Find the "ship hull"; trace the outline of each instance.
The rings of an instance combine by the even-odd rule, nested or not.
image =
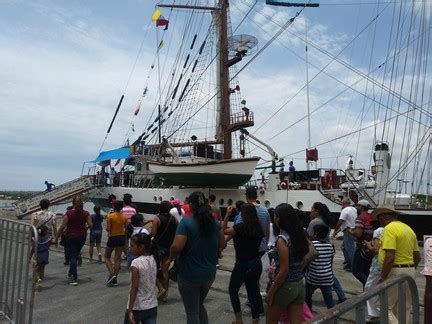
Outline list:
[[[235,204],[236,201],[241,200],[245,201],[245,190],[234,188],[181,188],[177,187],[169,188],[144,188],[122,187],[105,187],[96,189],[90,196],[93,202],[107,208],[111,207],[107,199],[109,194],[114,194],[116,197],[121,199],[126,192],[133,196],[133,201],[139,212],[149,215],[154,215],[158,213],[160,201],[169,200],[175,197],[180,199],[181,201],[195,191],[201,191],[207,196],[213,193],[216,197],[216,203],[221,209],[223,215],[228,206]],[[308,214],[314,202],[322,202],[328,206],[333,218],[333,227],[336,223],[340,214],[341,206],[323,195],[319,190],[273,190],[258,190],[258,199],[260,203],[268,208],[275,207],[281,203],[288,203],[295,207],[299,207]],[[431,234],[430,230],[432,227],[432,210],[418,209],[400,209],[405,215],[400,215],[400,219],[411,227],[416,233],[419,240],[423,240],[423,235]]]

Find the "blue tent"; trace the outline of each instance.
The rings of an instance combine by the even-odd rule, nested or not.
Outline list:
[[[106,151],[101,152],[98,157],[95,160],[91,161],[87,161],[90,162],[98,162],[112,160],[121,159],[125,159],[130,157],[130,151],[129,147],[125,147],[127,148],[120,148],[112,150]]]

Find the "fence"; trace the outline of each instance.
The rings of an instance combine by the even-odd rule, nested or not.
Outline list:
[[[19,324],[32,323],[32,317],[35,293],[35,273],[30,261],[31,250],[37,251],[37,232],[35,227],[28,224],[7,219],[0,218],[0,322],[4,320]]]
[[[345,302],[327,310],[306,323],[337,323],[337,319],[343,314],[355,309],[355,324],[365,324],[367,316],[366,307],[366,301],[374,297],[379,295],[380,307],[383,311],[380,312],[380,323],[388,323],[388,289],[394,285],[398,285],[398,315],[399,323],[405,323],[406,321],[405,307],[406,295],[405,291],[406,287],[405,283],[407,283],[410,290],[412,302],[412,319],[411,323],[415,324],[419,324],[420,320],[420,311],[418,290],[414,279],[407,275],[403,275],[386,280],[380,284],[375,286],[359,295],[351,298]]]

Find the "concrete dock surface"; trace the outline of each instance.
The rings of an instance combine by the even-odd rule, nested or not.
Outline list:
[[[34,323],[123,323],[129,291],[129,275],[126,269],[126,261],[122,261],[122,268],[118,278],[119,285],[115,287],[109,287],[105,285],[108,275],[105,264],[94,261],[89,263],[88,254],[88,242],[83,249],[83,264],[78,268],[79,286],[70,286],[67,276],[68,267],[63,265],[64,259],[62,246],[52,247],[50,253],[50,264],[46,266],[46,277],[40,289],[36,292],[34,312]],[[223,257],[220,261],[220,268],[205,303],[210,323],[231,323],[234,317],[229,298],[228,285],[235,258],[232,240],[223,252]],[[159,302],[158,311],[158,323],[186,323],[185,313],[176,283],[171,281],[167,303]],[[348,297],[349,298],[362,292],[362,287],[359,281],[349,272],[343,271],[343,256],[340,249],[341,241],[335,239],[336,253],[334,264],[334,271]],[[417,271],[416,281],[418,286],[421,306],[420,314],[423,323],[423,299],[425,284],[425,278],[419,273],[423,268],[423,261]],[[321,293],[318,289],[313,296],[314,314],[321,312],[326,309]],[[245,323],[251,323],[251,315],[250,310],[245,304],[247,299],[244,287],[241,288],[240,295]],[[338,322],[343,323],[354,323],[355,313],[351,311],[340,318]],[[266,288],[263,282],[261,291]],[[265,323],[265,318],[261,318],[261,322]],[[333,299],[337,302],[336,294]]]

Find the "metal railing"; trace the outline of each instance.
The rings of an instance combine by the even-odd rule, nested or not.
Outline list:
[[[50,191],[46,191],[40,192],[27,198],[17,201],[15,210],[17,218],[22,219],[26,215],[28,215],[36,211],[40,210],[39,204],[41,199],[48,199],[51,204],[58,203],[69,199],[75,195],[77,195],[94,188],[92,176],[82,176],[78,178],[65,183],[58,186]]]
[[[376,296],[379,296],[380,308],[380,318],[379,322],[383,324],[388,322],[388,289],[393,286],[398,285],[398,315],[399,323],[406,323],[405,304],[406,300],[405,283],[407,283],[410,290],[412,302],[412,324],[418,324],[420,321],[420,315],[419,296],[417,286],[414,279],[406,274],[389,279],[356,296],[349,299],[343,303],[339,304],[334,307],[323,312],[312,319],[303,323],[337,323],[338,318],[342,315],[354,309],[355,309],[355,324],[365,324],[367,316],[366,301]]]
[[[19,324],[30,323],[32,322],[35,291],[35,272],[30,260],[32,251],[37,251],[37,231],[35,227],[29,224],[24,223],[7,219],[0,218],[0,318],[0,322],[7,321]]]

